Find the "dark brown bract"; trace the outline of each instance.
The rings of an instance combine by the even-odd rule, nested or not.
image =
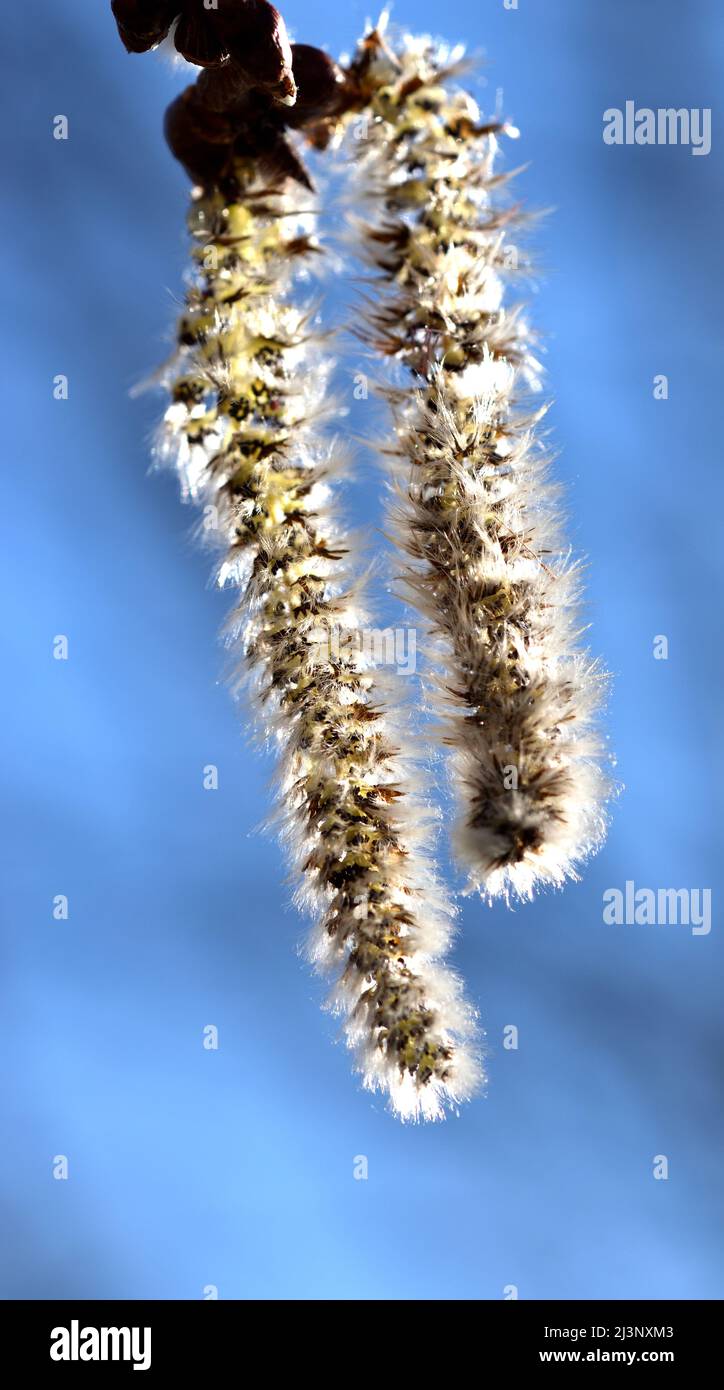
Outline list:
[[[267,89],[254,87],[238,90],[225,68],[207,70],[169,106],[164,127],[169,148],[196,184],[208,187],[220,180],[234,156],[257,157],[261,170],[274,181],[290,178],[311,188],[311,180],[297,152],[284,137],[287,129],[303,130],[313,144],[319,144],[318,127],[342,108],[345,90],[342,72],[324,52],[307,45],[293,45],[291,52],[298,99],[292,108],[274,101]]]
[[[173,23],[177,20],[174,38],[175,48],[187,60],[199,66],[215,68],[228,64],[244,83],[266,88],[280,101],[292,105],[297,94],[292,71],[292,54],[285,23],[276,8],[265,0],[217,0],[215,8],[207,8],[202,0],[112,0],[112,8],[121,38],[127,50],[134,53],[144,52],[161,42],[168,34]]]

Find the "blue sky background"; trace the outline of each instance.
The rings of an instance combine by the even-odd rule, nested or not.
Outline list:
[[[148,442],[163,401],[127,390],[166,356],[181,286],[187,184],[160,139],[163,108],[186,78],[155,59],[125,56],[104,3],[5,7],[5,184],[12,194],[0,229],[6,334],[3,544],[4,736],[2,1004],[2,1296],[197,1298],[213,1283],[223,1298],[500,1298],[509,1284],[524,1298],[722,1297],[721,725],[723,201],[721,101],[724,15],[714,0],[628,0],[625,5],[524,0],[511,12],[498,0],[398,1],[396,19],[487,50],[488,109],[502,86],[504,111],[522,127],[513,160],[531,162],[517,189],[532,206],[556,208],[535,237],[541,271],[532,313],[546,340],[559,475],[567,483],[573,542],[589,556],[591,642],[615,675],[609,730],[625,786],[607,845],[580,883],[514,913],[465,900],[456,957],[488,1030],[489,1094],[441,1126],[400,1128],[355,1081],[316,982],[295,954],[304,927],[291,910],[276,845],[254,831],[266,810],[269,764],[249,747],[225,687],[216,635],[228,601],[209,585],[209,559],[194,549],[172,477],[147,475]],[[630,98],[639,105],[713,107],[713,152],[703,159],[680,147],[605,147],[601,112]],[[629,878],[639,886],[713,888],[712,934],[694,938],[685,927],[605,927],[600,895]],[[360,1],[287,0],[283,12],[299,40],[350,48],[366,16]],[[375,467],[361,459],[346,500],[357,516],[381,524]],[[200,770],[211,761],[220,767],[220,790],[205,793]],[[53,922],[52,898],[69,895],[70,921]],[[52,400],[52,377],[69,375],[69,402]],[[70,660],[52,660],[54,634],[69,635]],[[70,140],[52,139],[52,117],[69,115]],[[69,1181],[52,1179],[53,1155],[69,1156]],[[653,376],[668,374],[669,400],[653,400]],[[201,1030],[219,1027],[220,1051],[204,1051]],[[518,1025],[519,1051],[502,1049],[503,1027]],[[669,661],[652,659],[655,635],[669,637]],[[656,1154],[669,1157],[669,1181],[652,1179]],[[353,1158],[368,1156],[368,1181],[353,1180]]]

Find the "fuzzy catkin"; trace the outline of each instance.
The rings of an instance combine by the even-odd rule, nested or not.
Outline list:
[[[596,719],[604,677],[580,643],[579,574],[559,536],[557,489],[548,481],[548,460],[534,429],[541,413],[524,409],[524,399],[540,375],[521,308],[505,306],[504,280],[517,258],[506,236],[517,215],[496,197],[503,180],[493,172],[500,124],[481,126],[477,105],[454,81],[460,52],[448,52],[427,39],[402,38],[391,48],[378,30],[363,39],[348,73],[366,117],[357,136],[357,201],[369,207],[370,221],[358,222],[361,252],[378,273],[367,316],[366,341],[410,372],[411,386],[393,384],[387,391],[394,415],[395,441],[388,450],[399,493],[393,520],[397,541],[409,558],[405,585],[440,646],[439,707],[460,809],[453,840],[473,886],[487,895],[528,898],[541,883],[561,884],[604,837],[607,786]]]
[[[436,1118],[472,1093],[480,1080],[472,1017],[457,977],[440,963],[450,941],[450,911],[428,867],[415,825],[420,815],[406,784],[397,731],[393,730],[353,637],[365,620],[344,581],[345,542],[331,516],[329,494],[337,447],[319,431],[327,368],[294,282],[316,248],[312,215],[300,208],[307,196],[278,182],[265,187],[253,160],[237,159],[225,192],[195,190],[190,222],[196,267],[179,333],[180,354],[174,366],[161,448],[178,467],[185,495],[204,507],[223,552],[219,581],[239,589],[230,627],[243,652],[260,726],[277,743],[282,832],[301,880],[300,900],[317,918],[309,951],[315,962],[336,975],[331,1002],[344,1016],[346,1035],[368,1087],[388,1092],[392,1108],[404,1118]]]

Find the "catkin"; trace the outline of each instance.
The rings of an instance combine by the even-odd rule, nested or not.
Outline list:
[[[179,353],[168,381],[171,397],[160,448],[179,470],[184,495],[200,505],[222,549],[219,581],[238,590],[230,624],[249,678],[258,721],[277,747],[282,831],[301,881],[299,900],[316,916],[309,955],[335,978],[330,1002],[344,1016],[346,1035],[368,1088],[387,1091],[392,1108],[404,1118],[434,1118],[470,1095],[480,1081],[472,1015],[455,974],[441,963],[450,941],[451,911],[427,864],[418,829],[420,810],[410,792],[399,732],[392,727],[355,638],[365,618],[344,578],[346,545],[330,510],[330,483],[337,467],[337,446],[320,427],[328,366],[298,288],[308,259],[318,251],[312,214],[303,207],[306,196],[280,179],[265,182],[254,159],[238,158],[220,190],[195,190],[190,221],[195,269],[179,331]]]
[[[453,838],[472,885],[488,896],[529,898],[537,885],[562,883],[603,839],[607,785],[596,721],[604,678],[580,643],[579,572],[560,537],[560,501],[536,427],[542,412],[525,404],[540,375],[521,306],[506,306],[503,284],[519,257],[508,236],[518,214],[500,196],[505,180],[493,170],[501,125],[481,125],[477,104],[455,84],[460,52],[448,52],[428,39],[399,38],[392,48],[379,29],[365,35],[346,76],[355,93],[356,206],[367,206],[369,218],[358,222],[358,246],[377,273],[367,312],[366,341],[405,370],[386,390],[394,416],[395,438],[387,451],[397,483],[395,536],[409,559],[405,574],[407,589],[439,646],[439,702],[444,741],[452,751],[451,774],[461,805]]]

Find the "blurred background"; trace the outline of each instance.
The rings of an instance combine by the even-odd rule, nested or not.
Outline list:
[[[160,135],[164,106],[190,78],[155,55],[126,56],[105,3],[39,1],[5,8],[6,214],[0,227],[6,336],[3,544],[4,654],[2,1033],[2,1296],[200,1299],[214,1285],[222,1298],[502,1299],[514,1285],[520,1298],[722,1298],[722,1070],[723,1066],[720,807],[722,690],[721,409],[724,14],[714,0],[631,0],[625,5],[489,0],[397,0],[395,21],[485,50],[480,102],[513,118],[523,133],[505,160],[530,163],[516,190],[533,207],[554,209],[535,233],[539,272],[531,311],[545,342],[558,475],[567,485],[572,542],[589,557],[591,644],[615,676],[608,726],[624,790],[606,847],[577,884],[514,912],[463,899],[456,959],[488,1032],[489,1093],[441,1126],[400,1127],[354,1078],[334,1020],[318,1010],[324,990],[296,954],[305,926],[293,911],[277,846],[256,830],[268,807],[269,761],[251,748],[224,684],[216,635],[226,610],[170,475],[148,475],[149,442],[164,399],[127,393],[167,356],[182,288],[188,184]],[[713,107],[712,154],[694,158],[689,148],[604,146],[601,113],[630,99],[640,106]],[[630,879],[638,886],[712,888],[714,925],[706,937],[681,926],[605,926],[601,893]],[[367,16],[366,1],[285,0],[283,12],[296,39],[349,51]],[[382,524],[375,461],[361,453],[345,501],[358,518]],[[202,768],[218,765],[219,791],[203,790]],[[53,377],[68,375],[69,400],[53,400]],[[55,635],[68,635],[69,660],[53,660]],[[69,920],[53,920],[55,895],[69,897]],[[69,117],[68,141],[52,138],[55,115]],[[218,1052],[201,1046],[206,1025],[219,1028]],[[352,345],[341,368],[342,387],[358,364]],[[654,660],[654,637],[668,637],[669,660]],[[68,1157],[68,1181],[53,1179],[55,1156]],[[653,1179],[655,1156],[668,1157],[668,1181]],[[505,1026],[519,1028],[518,1050],[503,1048]],[[668,376],[668,400],[653,398],[657,374]],[[355,431],[370,424],[349,393]],[[354,1180],[354,1158],[365,1155],[368,1179]]]

